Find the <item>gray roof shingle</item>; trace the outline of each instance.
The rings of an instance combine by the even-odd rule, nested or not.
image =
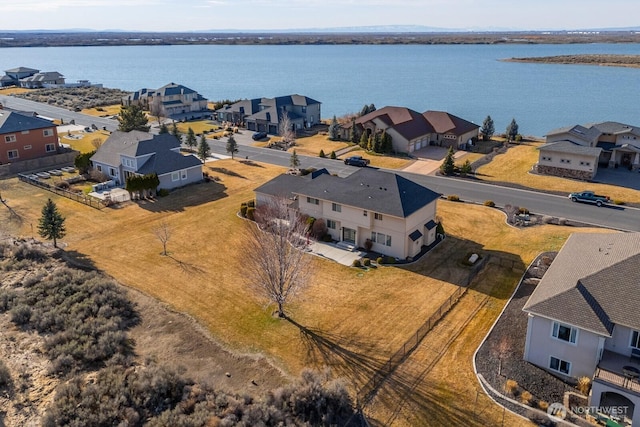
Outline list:
[[[607,234],[585,233],[576,233],[571,235],[524,306],[524,311],[561,321],[609,337],[616,323],[640,331],[640,260],[640,233],[617,233]]]
[[[582,155],[595,156],[599,156],[603,148],[597,147],[593,147],[585,146],[566,140],[562,140],[564,141],[559,141],[542,145],[537,150],[543,150],[555,152],[577,154]]]
[[[35,129],[50,128],[55,126],[51,121],[37,117],[32,114],[18,112],[14,111],[0,110],[0,134],[5,134]]]

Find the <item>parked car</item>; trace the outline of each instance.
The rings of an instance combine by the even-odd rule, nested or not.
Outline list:
[[[256,132],[252,135],[252,139],[256,141],[261,140],[267,138],[267,133],[265,132]]]
[[[348,165],[363,167],[367,166],[370,162],[371,161],[360,156],[352,156],[345,159],[344,162],[347,166]]]
[[[595,194],[593,191],[585,191],[572,193],[567,197],[573,202],[583,202],[596,204],[599,207],[609,203],[611,199],[607,196]]]

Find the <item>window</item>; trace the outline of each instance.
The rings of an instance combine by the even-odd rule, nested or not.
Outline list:
[[[337,212],[341,212],[341,205],[336,203],[332,203],[332,211]]]
[[[383,217],[382,218],[382,214],[378,213],[374,213],[374,217],[377,221],[378,220],[382,221]]]
[[[9,135],[5,135],[5,142],[8,143],[15,142],[16,140],[16,136],[13,134]]]
[[[46,144],[46,152],[52,152],[56,151],[56,149],[55,144]]]
[[[117,173],[115,169],[113,168],[109,168],[109,172],[110,176],[114,177],[117,176]]]
[[[550,363],[549,368],[552,370],[568,375],[570,374],[570,370],[571,364],[570,362],[559,359],[555,357],[551,356],[550,359]]]
[[[371,240],[372,242],[391,247],[392,236],[381,233],[373,232],[372,230],[371,235]]]
[[[101,165],[97,165],[96,168],[99,172],[102,172],[102,167]]]
[[[332,229],[336,229],[337,227],[336,221],[329,219],[328,218],[326,222],[327,228]]]
[[[557,339],[560,340],[575,344],[577,340],[577,334],[578,330],[569,326],[564,325],[554,321],[552,331],[552,336]]]
[[[312,204],[319,205],[319,199],[308,197],[307,198],[307,203]]]
[[[560,162],[563,163],[570,164],[571,162],[571,160],[569,159],[560,159]]]
[[[26,145],[22,148],[25,150],[27,150],[32,149],[32,145]]]
[[[19,150],[10,150],[8,152],[7,150],[8,160],[15,159],[19,158],[18,151]]]
[[[172,172],[171,177],[172,181],[174,182],[179,180],[180,179],[180,175],[179,172]]]
[[[542,160],[545,161],[550,161],[548,162],[552,161],[552,158],[547,156],[542,156]]]
[[[368,215],[368,214],[367,210],[363,210],[363,216],[367,217]]]
[[[52,129],[44,129],[43,132],[43,136],[46,137],[53,136],[53,134],[54,134]]]
[[[633,330],[631,336],[631,340],[630,347],[634,347],[635,348],[640,349],[640,332]]]
[[[580,165],[583,166],[590,166],[590,162],[588,162],[580,161]]]
[[[181,178],[182,180],[186,180],[187,178],[187,170],[181,170]]]

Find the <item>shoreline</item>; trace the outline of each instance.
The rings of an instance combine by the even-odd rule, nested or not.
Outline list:
[[[578,54],[574,55],[563,55],[539,57],[507,58],[500,61],[507,62],[532,63],[554,64],[577,65],[591,65],[617,67],[636,68],[640,68],[640,55],[627,55],[605,54]]]

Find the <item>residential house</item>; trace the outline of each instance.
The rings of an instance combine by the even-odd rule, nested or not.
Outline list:
[[[288,118],[294,130],[297,131],[309,128],[321,122],[321,103],[308,97],[300,95],[289,95],[273,98],[261,98],[258,104],[257,112],[253,110],[253,99],[251,107],[253,112],[245,117],[244,121],[248,130],[266,132],[272,135],[279,135],[280,131],[280,125],[285,114]]]
[[[56,124],[51,121],[38,117],[33,113],[18,112],[4,109],[0,109],[0,163],[2,164],[33,159],[56,154],[59,152],[59,144]]]
[[[590,406],[628,406],[626,417],[633,420],[633,425],[640,425],[640,383],[633,370],[640,371],[640,233],[576,233],[569,237],[523,308],[528,314],[524,359],[565,379],[575,379],[585,376],[593,379],[590,400]]]
[[[428,111],[421,113],[405,107],[386,106],[356,119],[356,125],[359,131],[370,134],[385,132],[392,137],[393,150],[397,152],[410,153],[428,146],[433,145],[458,148],[466,144],[471,140],[477,139],[479,134],[479,126],[446,112],[436,111]],[[344,124],[340,129],[342,139],[348,139],[351,127],[349,124]]]
[[[63,75],[55,71],[50,72],[38,72],[30,76],[20,79],[20,86],[26,88],[35,89],[39,88],[65,86],[65,79]]]
[[[158,175],[160,182],[159,189],[172,189],[203,180],[202,162],[196,157],[192,155],[181,155],[180,150],[180,143],[173,135],[167,134],[155,135],[140,131],[122,132],[116,131],[102,144],[91,158],[92,166],[116,182],[117,185],[124,185],[128,177],[132,175],[144,175],[154,173]]]
[[[245,118],[259,111],[262,98],[255,98],[253,99],[247,99],[241,100],[230,105],[227,104],[214,112],[214,118],[221,122],[229,122],[239,126],[245,126]]]
[[[615,122],[608,121],[585,126],[579,125],[571,126],[553,130],[546,135],[546,144],[539,147],[539,158],[535,168],[539,173],[582,179],[593,179],[597,173],[598,167],[621,167],[637,171],[640,167],[640,128]]]
[[[432,244],[436,239],[436,204],[440,194],[397,174],[373,169],[363,168],[345,178],[334,176],[324,173],[304,177],[281,175],[255,189],[257,207],[276,197],[285,197],[292,200],[291,206],[303,214],[325,221],[330,235],[333,239],[351,247],[365,247],[368,239],[372,244],[372,250],[385,255],[403,259],[417,255],[423,247]]]
[[[2,87],[9,86],[20,86],[20,80],[28,77],[40,72],[40,70],[28,68],[29,67],[17,67],[9,70],[5,70],[5,74],[0,80],[0,84]]]
[[[187,87],[172,82],[158,89],[150,89],[144,88],[123,97],[122,102],[124,106],[137,105],[149,111],[155,103],[158,103],[166,117],[178,119],[181,118],[194,118],[208,115],[212,112],[208,108],[208,100],[195,91]]]

